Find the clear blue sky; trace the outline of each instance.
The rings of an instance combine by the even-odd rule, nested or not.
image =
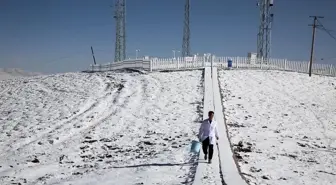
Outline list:
[[[98,64],[112,61],[114,57],[115,27],[115,22],[113,18],[113,9],[109,6],[114,4],[114,0],[0,0],[0,68],[12,67],[41,72],[59,72],[78,71],[86,68],[92,61],[90,50],[90,46],[94,47]],[[256,43],[259,21],[259,10],[256,4],[257,0],[191,0],[191,49],[193,53],[211,52],[219,56],[246,56],[248,51],[256,51]],[[181,50],[184,12],[184,0],[127,0],[127,56],[134,57],[136,49],[141,49],[140,55],[146,55],[166,57],[172,57],[172,48]],[[272,57],[279,58],[286,58],[296,60],[308,60],[309,56],[312,30],[307,26],[313,22],[309,15],[321,15],[326,17],[321,21],[327,29],[335,30],[331,33],[336,36],[336,0],[275,0],[274,11],[275,16],[272,37]],[[318,31],[316,43],[316,59],[325,58],[336,58],[336,41],[322,31]],[[336,64],[336,59],[324,62]]]

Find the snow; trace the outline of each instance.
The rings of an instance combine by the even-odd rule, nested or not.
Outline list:
[[[124,184],[192,184],[197,164],[196,156],[189,153],[191,141],[195,139],[202,116],[202,106],[203,86],[202,71],[186,71],[185,72],[153,73],[148,74],[111,72],[101,73],[71,73],[6,80],[0,81],[0,184],[20,183],[25,184]]]
[[[203,80],[202,71],[157,72],[145,74],[139,72],[71,73],[0,80],[0,184],[20,183],[25,184],[97,184],[101,185],[108,184],[193,184],[197,185],[246,184],[240,176],[240,171],[251,184],[307,184],[333,184],[336,180],[336,78],[315,76],[310,78],[305,74],[287,72],[252,70],[220,70],[217,77],[217,69],[213,67],[213,78],[211,78],[211,68],[206,67]],[[212,164],[206,164],[202,151],[198,157],[189,153],[191,141],[196,139],[200,121],[207,118],[208,110],[215,110],[215,118],[219,125],[220,139],[216,147]],[[237,168],[234,159],[238,161],[239,171]],[[234,152],[230,149],[233,144]],[[230,142],[227,137],[227,130]]]
[[[336,178],[336,78],[319,76],[314,75],[310,78],[305,74],[287,72],[250,70],[223,70],[218,72],[225,111],[226,121],[231,141],[234,145],[236,157],[239,161],[239,165],[244,176],[252,184],[292,185],[297,184],[313,185],[318,184],[328,185],[335,184]]]

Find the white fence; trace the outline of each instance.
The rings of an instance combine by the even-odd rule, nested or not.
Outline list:
[[[184,58],[180,57],[175,59],[173,58],[156,58],[151,60],[152,64],[152,70],[176,70],[191,69],[195,69],[204,68],[205,64],[205,62],[204,57],[194,57]]]
[[[232,68],[238,68],[257,69],[261,69],[268,70],[266,69],[274,70],[291,71],[295,72],[308,73],[309,71],[309,62],[301,61],[289,61],[285,59],[270,59],[267,61],[258,60],[252,61],[249,58],[245,57],[216,57],[218,58],[214,59],[214,63],[216,63],[217,67],[223,68],[227,68],[228,64],[227,60],[231,59],[232,61]],[[329,76],[336,76],[336,68],[334,65],[330,64],[325,64],[313,63],[312,68],[312,73],[315,74]]]
[[[153,58],[149,60],[128,60],[106,64],[91,65],[89,71],[92,72],[104,71],[108,71],[126,68],[136,68],[149,71],[174,70],[197,69],[203,68],[212,64],[220,68],[228,68],[228,60],[232,60],[232,68],[239,69],[255,69],[272,70],[291,71],[295,72],[308,73],[309,67],[309,62],[303,61],[291,61],[284,59],[270,59],[266,61],[256,60],[252,60],[246,57],[225,57],[205,56],[199,57],[171,58]],[[313,63],[312,69],[312,73],[314,74],[330,76],[336,76],[336,66],[329,64],[323,64]]]

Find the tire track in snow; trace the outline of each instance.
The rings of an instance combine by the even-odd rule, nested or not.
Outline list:
[[[10,147],[6,152],[8,152],[11,150],[17,150],[19,151],[28,146],[42,139],[50,139],[50,134],[54,133],[64,127],[69,126],[68,124],[69,124],[75,119],[79,117],[85,113],[90,111],[91,110],[105,97],[106,97],[106,92],[104,95],[104,91],[101,91],[102,96],[97,98],[96,102],[93,103],[88,109],[84,109],[84,112],[81,114],[73,116],[63,121],[60,121],[58,125],[57,123],[56,126],[51,128],[47,131],[43,132],[42,134],[40,131],[38,136],[37,136],[33,139],[14,149]],[[42,83],[36,82],[31,82],[30,85],[33,84],[40,89],[45,89],[43,90],[50,93],[48,94],[52,94],[52,91],[41,84]],[[15,142],[17,138],[13,138],[14,142],[9,142],[11,147]],[[101,86],[103,86],[103,82],[100,78],[96,78],[100,81]],[[63,134],[65,130],[61,130],[60,132],[62,133],[63,131]],[[10,132],[12,132],[13,129],[9,131]],[[17,123],[20,124],[21,124],[21,122]],[[18,126],[20,125],[16,125],[16,127]],[[42,79],[43,80],[47,78]]]
[[[176,116],[174,112],[175,110],[183,112],[185,107],[179,104],[189,105],[188,101],[196,101],[194,98],[188,99],[175,91],[182,92],[187,92],[178,90],[186,86],[179,82],[179,88],[171,87],[175,85],[174,79],[169,81],[170,86],[165,84],[163,89],[161,82],[164,78],[154,78],[157,76],[135,75],[126,75],[127,83],[121,93],[119,99],[114,95],[111,94],[91,111],[90,115],[95,115],[94,119],[84,127],[77,129],[66,130],[67,127],[63,127],[55,133],[50,134],[53,138],[61,135],[68,136],[67,138],[63,137],[61,141],[55,141],[54,144],[30,145],[31,148],[25,148],[21,150],[16,158],[21,164],[8,169],[11,177],[26,177],[27,172],[34,170],[34,177],[28,177],[28,184],[43,183],[51,184],[57,180],[61,183],[66,183],[73,179],[78,180],[87,175],[97,174],[109,173],[113,169],[105,169],[98,164],[107,166],[116,165],[125,165],[120,163],[106,164],[97,162],[98,154],[106,154],[101,151],[100,145],[105,143],[100,141],[90,144],[87,143],[82,145],[89,145],[91,153],[96,159],[87,163],[80,158],[81,152],[80,148],[85,136],[93,136],[92,139],[98,139],[102,137],[113,139],[113,137],[121,132],[126,132],[130,131],[144,129],[139,133],[144,135],[147,130],[152,130],[170,127],[168,130],[162,130],[163,134],[167,131],[167,135],[175,136],[170,132],[190,129],[190,125],[186,127],[184,125],[192,123],[192,119],[181,125],[171,118],[174,117],[184,120],[186,115],[190,116],[194,114],[186,113]],[[174,152],[181,152],[182,148],[179,150],[172,149],[173,156],[169,151],[168,162],[179,162],[178,157],[174,159]],[[41,163],[33,164],[28,161],[36,154]],[[138,133],[133,132],[129,138],[137,142],[139,141]],[[129,116],[131,117],[125,125],[119,121],[123,116]],[[72,174],[79,171],[84,173],[85,170],[89,170],[83,177]],[[82,124],[79,117],[73,120],[70,124]],[[152,118],[161,117],[162,121],[152,124]],[[59,158],[64,155],[69,157],[64,159],[63,163],[59,164]],[[143,168],[139,168],[134,175],[139,175],[138,172],[143,174]],[[172,170],[173,167],[162,167],[163,171],[168,170]],[[93,171],[83,166],[83,161],[85,166],[94,166]],[[159,140],[165,141],[160,136],[162,135],[154,136]],[[147,119],[151,121],[145,124],[141,123]],[[148,168],[149,171],[155,172],[155,168]],[[165,101],[163,105],[159,105],[158,101]],[[182,174],[186,171],[187,166],[183,167]],[[179,130],[172,124],[179,124]],[[160,96],[164,90],[164,97]],[[179,181],[182,177],[175,177]],[[10,180],[0,181],[1,182],[9,182]],[[187,91],[193,93],[193,89]],[[167,149],[171,148],[168,143]],[[79,165],[84,168],[78,167],[73,167]],[[174,92],[172,96],[169,91]],[[121,161],[124,163],[130,162],[128,161]],[[96,112],[94,111],[99,111],[99,116]],[[57,167],[57,171],[52,169]],[[175,167],[176,169],[181,167]]]
[[[101,113],[96,116],[101,118],[94,119],[92,124],[81,129],[75,129],[78,130],[74,132],[63,130],[59,133],[54,133],[49,139],[52,137],[56,137],[63,133],[68,133],[66,138],[59,139],[58,141],[51,145],[42,145],[44,146],[43,150],[50,152],[45,154],[53,158],[57,158],[63,153],[73,152],[74,148],[70,146],[75,146],[78,144],[72,145],[79,142],[83,137],[101,124],[109,120],[111,116],[116,114],[122,110],[127,107],[133,107],[137,99],[142,96],[143,83],[140,83],[136,76],[132,76],[125,74],[125,87],[121,89],[115,93],[108,92],[96,107],[92,109],[91,113],[94,114],[95,111]],[[5,152],[5,154],[10,156],[18,152],[22,153],[26,153],[24,149],[31,146],[36,143],[32,142],[14,150]],[[21,173],[26,167],[25,167],[14,170],[14,173],[17,174]],[[53,160],[52,162],[43,163],[44,166],[54,164]],[[42,146],[36,145],[32,147],[38,149]],[[129,106],[131,101],[133,106]],[[101,109],[103,106],[104,110]],[[108,88],[103,88],[106,90]],[[138,103],[138,108],[140,105]]]
[[[118,125],[111,125],[107,124],[106,126],[117,126],[117,128],[114,128],[114,132],[118,132],[117,133],[121,132],[125,129],[123,125],[119,125],[121,123],[122,124],[123,117],[121,116],[124,114],[119,115],[116,113],[122,113],[126,111],[128,114],[128,116],[137,117],[134,113],[135,110],[136,112],[144,110],[139,107],[144,107],[149,101],[149,94],[147,94],[148,86],[149,83],[154,83],[158,82],[153,79],[148,79],[148,75],[138,75],[135,81],[130,82],[129,86],[137,90],[130,95],[135,97],[132,98],[136,101],[132,101],[132,105],[133,106],[129,107],[128,106],[131,100],[130,98],[125,101],[126,103],[123,104],[119,107],[118,105],[116,108],[110,115],[103,120],[103,122],[107,121],[109,119],[114,120],[118,120],[117,123]],[[136,127],[136,125],[133,126]]]
[[[63,149],[60,151],[54,150],[52,153],[59,155],[65,154],[69,154],[73,153],[74,148],[69,146],[78,146],[85,136],[89,136],[94,138],[98,138],[105,135],[104,132],[109,132],[113,131],[116,136],[115,130],[116,126],[109,123],[113,120],[115,120],[114,117],[118,117],[118,114],[122,112],[129,112],[130,109],[137,112],[142,104],[138,100],[147,98],[143,94],[147,85],[145,85],[143,76],[138,75],[134,76],[130,76],[126,74],[124,79],[126,79],[124,88],[120,91],[117,96],[110,95],[110,99],[106,99],[105,109],[102,111],[100,119],[95,119],[93,123],[89,126],[81,130],[67,138],[62,141],[55,143],[51,148],[47,149],[53,151],[53,148],[57,148],[61,147]],[[66,178],[68,181],[77,177],[73,176],[68,177]],[[99,152],[100,148],[95,148],[93,151],[94,153]],[[69,157],[76,161],[76,156]],[[110,137],[112,135],[109,133]],[[77,157],[78,159],[79,153]]]
[[[118,99],[119,104],[123,104],[113,107],[111,114],[110,114],[99,122],[99,124],[95,125],[91,128],[87,129],[82,133],[82,137],[88,136],[97,140],[115,138],[122,139],[118,136],[128,133],[136,133],[140,131],[146,132],[150,128],[144,125],[148,125],[140,124],[144,115],[147,119],[147,121],[153,121],[148,118],[155,113],[151,112],[148,112],[147,107],[157,110],[161,110],[161,108],[157,106],[157,102],[160,94],[162,90],[160,81],[156,79],[149,75],[139,75],[131,77],[133,79],[128,81],[130,82],[125,85],[125,90],[124,94],[127,93],[127,95],[123,95],[123,97],[129,97],[126,101],[122,100],[124,98]],[[134,124],[124,123],[125,115],[127,120],[134,120]],[[96,152],[101,152],[101,147],[92,149],[95,151],[93,155],[97,155]],[[142,136],[141,134],[136,136],[131,140],[136,142],[138,138]]]
[[[115,89],[111,92],[109,88],[111,86],[107,85],[104,88],[103,95],[99,97],[95,103],[87,109],[81,115],[82,117],[79,116],[72,120],[72,124],[65,128],[66,129],[61,131],[64,132],[69,132],[71,133],[69,137],[66,137],[61,139],[55,143],[55,146],[59,145],[57,144],[62,144],[68,140],[74,138],[72,137],[80,136],[88,130],[93,129],[94,125],[99,124],[99,123],[102,119],[97,118],[103,116],[103,119],[106,118],[106,112],[110,111],[113,105],[114,106],[122,106],[120,105],[126,102],[124,102],[118,103],[119,100],[123,92],[124,88],[120,89]],[[84,118],[91,117],[91,119],[93,115],[94,119],[87,121],[89,122],[82,122],[81,119],[86,119]],[[73,127],[72,125],[80,126],[79,128],[75,129],[75,132],[70,132]],[[103,80],[99,77],[102,83],[103,84],[107,82],[108,83],[111,81]],[[128,83],[128,81],[124,81],[124,83]]]
[[[119,135],[117,134],[128,132],[132,132],[129,130],[139,130],[143,129],[147,130],[149,128],[143,128],[143,125],[139,124],[134,124],[130,129],[128,124],[123,124],[123,118],[122,116],[127,113],[130,118],[128,119],[132,119],[136,120],[141,118],[144,114],[146,115],[150,115],[155,114],[150,110],[153,110],[160,111],[161,109],[157,104],[158,99],[159,95],[162,91],[162,84],[156,79],[153,76],[149,75],[140,75],[139,78],[142,85],[139,89],[140,90],[141,88],[141,98],[139,98],[137,106],[133,106],[129,109],[124,109],[121,115],[116,115],[114,120],[118,120],[116,125],[112,125],[117,127],[115,127],[114,131],[113,129],[114,135]],[[146,116],[147,121],[152,121],[148,119],[151,116]],[[153,86],[153,89],[149,90],[149,83],[152,88]],[[152,108],[149,110],[146,108],[148,107]],[[156,98],[150,98],[154,96]],[[139,106],[143,107],[145,108],[140,108]],[[161,117],[162,120],[165,117]]]
[[[48,88],[44,87],[45,82],[44,81],[49,79],[50,77],[51,79],[55,76],[36,76],[38,77],[25,78],[6,81],[1,81],[1,83],[5,83],[5,87],[6,85],[8,87],[2,92],[10,92],[10,94],[2,96],[0,96],[0,106],[7,107],[5,106],[9,107],[11,106],[13,100],[15,102],[16,100],[10,98],[12,97],[16,98],[18,93],[17,94],[18,89],[35,89],[37,88],[45,92],[54,92]],[[6,129],[8,128],[3,128],[0,132],[3,135],[6,131],[10,136],[12,133],[13,129],[17,129],[14,124],[14,127],[10,130]],[[22,110],[23,115],[26,115],[26,110]],[[6,116],[2,117],[2,120],[6,120]],[[12,125],[7,124],[6,125],[2,125],[7,127]],[[23,124],[18,124],[20,125],[16,125],[16,126],[25,125]],[[9,103],[9,106],[5,105]],[[16,102],[16,104],[21,105]],[[11,110],[8,112],[12,112]],[[1,98],[6,98],[4,99]],[[26,99],[21,99],[24,100]],[[49,124],[52,125],[54,124]]]
[[[164,80],[165,85],[163,88],[162,79],[157,78],[155,73],[152,73],[141,80],[144,84],[144,95],[141,101],[141,109],[134,108],[128,111],[127,118],[128,121],[127,126],[120,127],[120,122],[113,126],[113,130],[111,135],[118,136],[120,133],[128,136],[122,137],[122,138],[127,146],[120,144],[116,144],[120,147],[129,147],[133,148],[140,143],[147,141],[160,145],[159,139],[153,139],[147,138],[147,133],[153,131],[154,131],[162,137],[167,134],[166,139],[170,136],[174,136],[176,132],[170,133],[170,130],[165,130],[168,128],[174,128],[173,124],[178,124],[177,121],[185,119],[184,114],[178,114],[179,116],[174,115],[174,111],[168,111],[164,108],[170,109],[176,106],[180,102],[172,101],[176,98],[183,102],[189,100],[184,100],[184,95],[178,96],[176,87],[181,87],[186,82],[180,81],[168,80]],[[156,150],[155,155],[161,155],[166,152],[165,157],[173,164],[177,156],[170,153],[176,151],[171,146],[167,146],[160,150]],[[131,165],[135,164],[151,164],[156,157],[148,157],[139,161],[130,161],[126,158],[121,161]],[[138,167],[134,169],[141,173],[150,171],[154,169],[150,165],[146,168]],[[190,166],[188,165],[179,167],[179,170],[184,170],[189,178]],[[186,180],[184,175],[182,181],[186,184],[190,184],[190,182]],[[169,98],[164,96],[167,95],[167,91],[173,91]],[[189,162],[189,155],[184,160]],[[174,84],[174,87],[169,86],[166,84]],[[114,143],[120,143],[119,138]],[[166,74],[168,79],[171,74]],[[173,75],[179,75],[179,73],[173,73]],[[183,108],[176,111],[183,111]],[[164,129],[160,126],[164,125]],[[136,124],[129,124],[134,123]]]
[[[174,81],[165,80],[166,83],[175,85],[171,88],[165,84],[165,88],[162,88],[162,79],[157,79],[155,75],[142,75],[137,77],[143,85],[142,90],[143,94],[139,104],[140,108],[138,106],[134,106],[122,109],[118,115],[111,117],[111,124],[109,125],[103,123],[96,128],[95,132],[91,132],[88,136],[94,140],[98,140],[102,137],[108,138],[110,140],[107,145],[115,147],[120,147],[120,150],[128,150],[127,148],[135,150],[141,142],[150,140],[150,142],[154,142],[160,147],[159,141],[148,139],[146,139],[148,131],[156,131],[162,138],[166,133],[169,136],[174,136],[170,133],[170,129],[173,128],[172,124],[177,124],[176,120],[184,120],[184,113],[177,117],[174,117],[174,112],[160,110],[163,108],[172,107],[167,109],[171,109],[179,103],[173,101],[177,95],[175,87],[183,87],[182,83],[179,84]],[[130,165],[141,163],[141,164],[152,164],[156,157],[147,157],[138,161],[128,160],[127,158],[129,153],[121,153],[124,157],[121,159],[107,158],[114,161],[108,162],[107,167],[111,167],[111,163],[115,165],[126,165],[130,163]],[[96,142],[92,144],[83,144],[83,147],[89,146],[90,155],[96,156],[102,153],[102,155],[107,154],[100,148],[104,146],[104,142]],[[169,153],[176,150],[170,146],[166,146],[161,150],[157,150],[156,155],[160,155],[165,152],[169,154],[164,156],[172,163],[176,163],[176,156]],[[134,168],[138,173],[142,173],[153,170],[153,168],[149,166],[144,168],[139,166]],[[178,167],[183,170],[189,172],[189,165]],[[93,165],[96,161],[94,159],[89,161],[84,165]],[[122,120],[122,116],[126,117],[127,123],[123,124],[120,120]],[[114,156],[120,153],[112,150],[110,154]],[[184,99],[184,95],[182,95],[176,99]],[[167,97],[169,91],[172,91],[173,94]],[[120,134],[124,135],[121,139],[119,136]],[[173,116],[175,121],[174,121],[170,120]],[[145,149],[151,149],[145,146]],[[163,166],[162,168],[166,169],[168,168]],[[168,126],[169,130],[165,130]],[[184,111],[181,108],[179,111]],[[109,127],[104,128],[105,125]],[[163,90],[166,92],[163,94]],[[162,104],[159,107],[158,104]],[[165,133],[162,136],[161,133]]]
[[[84,134],[88,133],[92,131],[102,124],[107,122],[107,121],[112,119],[112,117],[116,115],[125,109],[130,105],[130,102],[132,102],[132,109],[138,109],[141,105],[139,100],[143,98],[144,97],[143,95],[144,83],[142,83],[142,80],[138,80],[138,78],[142,78],[141,75],[136,75],[137,78],[128,76],[128,78],[123,89],[124,93],[120,93],[119,96],[113,98],[112,102],[113,103],[109,105],[107,109],[111,111],[108,111],[106,116],[105,116],[87,129],[85,130],[88,130],[84,132]],[[128,92],[127,92],[130,88],[131,90],[132,91]],[[126,94],[125,96],[123,95]]]
[[[104,81],[100,78],[97,78],[97,76],[95,76],[101,85],[99,86],[103,86],[105,87],[99,92],[99,96],[97,97],[90,97],[82,107],[85,107],[81,109],[80,109],[78,113],[66,120],[58,126],[55,128],[51,130],[53,131],[48,132],[48,134],[52,134],[61,129],[61,128],[65,128],[59,132],[69,131],[69,127],[71,127],[71,125],[68,125],[72,122],[75,122],[84,117],[86,117],[103,101],[104,101],[110,92],[107,92],[107,87],[110,85],[106,85],[104,86]],[[76,123],[72,125],[73,127]],[[113,93],[115,93],[115,91],[112,92]]]
[[[124,77],[126,79],[124,88],[114,94],[110,92],[99,105],[92,111],[93,115],[96,110],[99,114],[95,116],[95,119],[91,120],[89,125],[85,125],[80,129],[75,129],[78,130],[68,136],[68,137],[58,140],[52,147],[57,147],[61,145],[65,148],[70,145],[74,142],[77,142],[82,139],[87,135],[91,133],[95,128],[102,124],[107,122],[114,115],[115,115],[126,107],[132,102],[132,105],[135,105],[137,97],[141,96],[141,93],[138,93],[141,86],[141,82],[139,84],[135,77],[131,77],[126,74]],[[132,81],[136,81],[134,84]],[[111,128],[106,128],[109,129]]]
[[[15,143],[18,143],[16,142],[21,140],[14,137],[10,137],[9,140],[6,140],[7,143],[9,143],[9,145],[6,145],[10,148],[6,151],[9,152],[11,151],[15,153],[15,151],[20,151],[25,148],[31,145],[31,144],[35,144],[38,140],[45,139],[49,139],[48,133],[49,131],[45,132],[39,132],[39,136],[38,134],[35,138],[30,139],[26,139],[26,142],[19,146],[15,148]],[[40,78],[29,81],[29,84],[31,88],[36,89],[44,89],[44,91],[48,92],[51,92],[51,90],[47,88],[44,88],[44,87],[40,82],[50,77],[46,77],[44,78]],[[51,131],[55,129],[55,127],[50,129]],[[65,121],[61,121],[61,123],[65,123],[63,122]],[[65,120],[66,123],[68,121],[66,120]],[[51,94],[49,93],[49,97]],[[62,126],[61,124],[60,127]],[[72,119],[71,117],[70,119]],[[37,125],[39,125],[38,123]]]

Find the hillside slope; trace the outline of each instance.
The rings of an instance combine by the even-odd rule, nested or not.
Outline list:
[[[135,73],[101,73],[95,74],[73,73],[34,77],[0,82],[0,184],[18,183],[25,184],[121,184],[125,185],[144,184],[190,184],[195,172],[195,162],[193,156],[189,155],[189,146],[198,129],[203,95],[201,71],[141,74]]]
[[[293,185],[299,184],[312,185],[320,184],[327,185],[334,185],[336,180],[336,78],[313,75],[310,79],[307,74],[273,71],[263,71],[234,70],[219,72],[222,95],[230,138],[234,146],[239,164],[244,175],[252,184]]]

